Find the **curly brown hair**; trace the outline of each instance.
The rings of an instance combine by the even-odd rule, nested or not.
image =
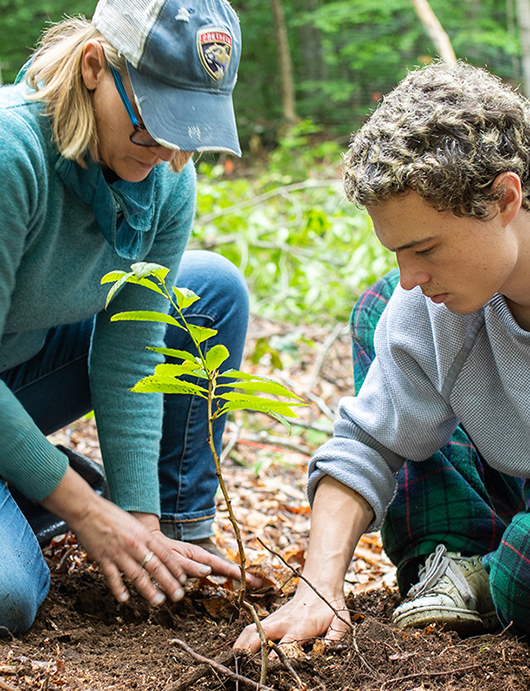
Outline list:
[[[411,72],[384,100],[370,118],[353,137],[344,161],[344,185],[347,198],[360,206],[373,206],[413,190],[438,211],[452,211],[456,216],[488,217],[492,202],[502,197],[503,189],[491,189],[493,181],[503,172],[512,171],[520,176],[523,192],[523,208],[530,211],[530,102],[498,78],[483,70],[461,62],[454,66],[439,62]]]

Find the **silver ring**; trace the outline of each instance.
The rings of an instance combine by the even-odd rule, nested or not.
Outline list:
[[[153,551],[149,551],[140,564],[141,567],[145,567],[146,564],[150,562],[154,555],[154,553]]]

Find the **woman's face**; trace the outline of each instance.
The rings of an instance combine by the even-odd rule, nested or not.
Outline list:
[[[105,67],[106,62],[101,45],[97,40],[87,42],[82,63],[82,73],[85,84],[92,93],[97,128],[100,163],[103,167],[110,169],[121,178],[130,182],[138,182],[144,180],[153,168],[163,162],[170,162],[175,156],[175,151],[162,146],[145,147],[134,144],[130,141],[130,136],[133,131],[133,127],[121,98],[116,88],[113,77]],[[124,86],[138,118],[141,122],[140,116],[134,104],[134,100],[128,79],[124,79]]]

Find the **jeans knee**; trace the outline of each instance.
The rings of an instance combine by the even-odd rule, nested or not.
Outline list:
[[[497,613],[499,619],[504,626],[512,625],[514,632],[530,634],[530,539],[529,534],[530,514],[517,514],[505,531],[501,543],[496,551],[485,558],[485,565],[489,573],[490,589]]]
[[[46,596],[49,588],[49,571],[43,560],[40,571],[31,575],[24,567],[20,568],[17,562],[2,565],[0,576],[0,636],[5,636],[10,633],[17,634],[26,632],[34,622],[38,608]]]
[[[192,289],[204,300],[214,293],[216,300],[228,300],[231,308],[244,316],[248,316],[249,306],[248,288],[241,272],[232,262],[223,256],[214,252],[203,250],[189,250],[184,253],[177,277],[178,284]]]

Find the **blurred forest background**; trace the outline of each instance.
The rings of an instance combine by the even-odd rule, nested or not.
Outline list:
[[[193,246],[210,248],[225,254],[243,269],[250,287],[254,314],[281,322],[330,324],[347,321],[350,308],[359,292],[394,264],[393,258],[380,248],[373,236],[368,216],[344,201],[340,181],[341,154],[346,149],[350,135],[376,106],[379,100],[411,69],[445,55],[435,34],[455,56],[487,69],[530,94],[530,63],[525,51],[530,51],[530,0],[430,0],[373,0],[232,0],[242,25],[243,55],[234,98],[243,152],[243,159],[202,156],[198,162],[199,180],[198,211]],[[96,0],[0,0],[0,73],[4,83],[12,82],[47,22],[60,20],[64,14],[92,16]]]

